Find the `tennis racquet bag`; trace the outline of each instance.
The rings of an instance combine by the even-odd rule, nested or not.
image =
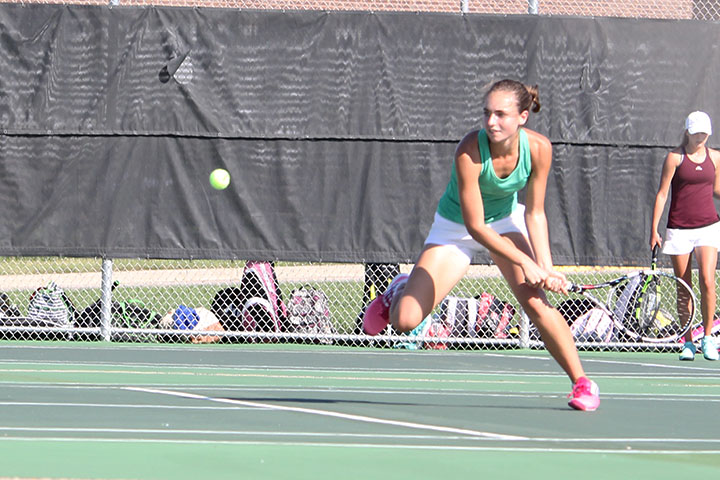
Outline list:
[[[612,319],[608,313],[602,309],[598,308],[592,308],[573,320],[570,326],[571,331],[575,340],[579,342],[611,342],[614,338],[614,325]]]
[[[488,293],[484,293],[472,298],[449,296],[444,299],[440,307],[440,318],[452,331],[451,335],[455,337],[488,338],[497,338],[501,339],[509,337],[508,330],[511,322],[515,315],[515,308],[510,304],[499,299]]]
[[[72,327],[75,319],[76,310],[73,304],[62,289],[56,283],[51,281],[47,286],[36,289],[31,296],[28,307],[28,319],[31,323],[39,326],[62,327]]]
[[[245,266],[239,287],[230,287],[217,292],[212,303],[211,310],[218,318],[224,330],[240,332],[278,332],[282,331],[287,318],[287,311],[281,295],[281,291],[271,262],[248,261]]]
[[[328,298],[324,292],[309,285],[305,285],[300,288],[293,290],[287,303],[287,318],[290,331],[311,336],[310,341],[325,344],[332,344],[333,340],[330,336],[338,334],[332,322]]]

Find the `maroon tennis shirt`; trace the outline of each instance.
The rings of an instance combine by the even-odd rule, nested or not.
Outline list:
[[[705,227],[720,220],[714,205],[713,198],[715,175],[715,167],[711,160],[709,151],[706,146],[706,155],[703,163],[695,163],[688,158],[684,150],[682,160],[675,172],[671,182],[672,193],[667,228],[684,229]]]

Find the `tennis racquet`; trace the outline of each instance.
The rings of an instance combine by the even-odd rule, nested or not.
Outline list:
[[[672,342],[683,336],[694,323],[697,302],[692,290],[685,281],[671,274],[657,270],[657,247],[652,252],[651,269],[636,271],[606,282],[585,285],[571,284],[567,291],[581,294],[608,314],[617,328],[621,336],[630,341],[635,341],[659,343]]]

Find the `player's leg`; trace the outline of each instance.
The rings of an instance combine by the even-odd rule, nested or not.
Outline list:
[[[393,328],[399,332],[405,332],[410,331],[422,322],[452,289],[466,273],[470,263],[470,258],[453,245],[426,245],[413,269],[401,294],[397,300],[393,302],[390,313],[390,320]]]
[[[674,275],[682,279],[692,288],[692,253],[685,254],[670,255],[671,261],[673,268]],[[678,298],[678,312],[681,318],[686,318],[686,314],[685,312],[689,308]],[[685,341],[692,341],[691,331],[685,334]]]
[[[682,254],[670,254],[674,275],[682,279],[692,288],[692,253],[686,253]],[[683,360],[693,361],[696,352],[696,348],[692,340],[691,327],[685,335],[685,342],[679,358]],[[689,306],[682,298],[678,297],[678,315],[681,319],[685,319],[689,318]]]
[[[711,330],[716,303],[715,278],[715,268],[717,260],[717,249],[714,247],[701,246],[695,248],[695,254],[699,269],[699,287],[701,295],[701,310],[704,327],[707,333]]]
[[[422,321],[464,275],[470,263],[470,256],[453,245],[444,245],[428,244],[424,248],[410,275],[400,274],[393,279],[387,290],[373,300],[367,307],[363,316],[363,332],[374,336],[384,330],[391,321],[394,329],[399,332],[409,332],[419,325]]]
[[[499,268],[524,311],[539,331],[544,344],[551,355],[565,372],[573,383],[573,389],[569,405],[575,409],[584,410],[595,410],[599,405],[599,391],[596,384],[588,379],[585,375],[570,328],[560,312],[549,303],[542,289],[531,287],[524,282],[524,277],[521,269],[506,259],[492,254],[494,261]],[[524,235],[517,233],[509,233],[502,236],[526,254],[533,256],[532,250]]]
[[[704,357],[709,360],[718,360],[719,357],[716,343],[711,335],[716,305],[715,275],[715,271],[717,260],[717,248],[712,246],[700,246],[695,248],[695,254],[699,269],[699,285],[701,296],[701,311],[704,330],[704,336],[701,344]]]
[[[466,272],[471,261],[473,253],[482,248],[468,233],[464,225],[445,219],[436,213],[433,223],[426,239],[425,245],[410,275],[402,274],[395,278],[385,292],[370,303],[366,309],[363,318],[363,332],[374,335],[384,330],[392,318],[393,327],[400,332],[411,331],[423,321],[432,310],[447,294]]]
[[[573,383],[585,374],[569,327],[560,312],[549,303],[542,289],[529,286],[524,281],[524,277],[521,269],[506,259],[492,254],[493,259],[505,278],[518,301],[532,322],[537,327],[548,350],[553,357],[568,375]],[[534,256],[524,236],[518,233],[510,233],[503,236],[530,257]]]

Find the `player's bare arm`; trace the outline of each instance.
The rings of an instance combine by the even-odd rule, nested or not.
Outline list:
[[[557,292],[566,293],[567,280],[562,273],[554,271],[549,241],[547,216],[544,208],[548,177],[552,161],[552,145],[546,137],[529,129],[525,129],[528,135],[531,154],[532,170],[527,186],[525,221],[528,229],[529,239],[539,267],[547,271],[548,275],[543,286],[546,289]]]
[[[657,245],[661,245],[662,239],[658,232],[658,226],[667,201],[671,182],[678,165],[682,159],[682,155],[680,151],[672,151],[667,155],[663,165],[660,182],[654,205],[651,226],[650,247],[653,248]]]
[[[713,191],[715,198],[720,198],[720,151],[713,149],[709,149],[710,154],[710,158],[714,165],[715,169],[715,178]]]

